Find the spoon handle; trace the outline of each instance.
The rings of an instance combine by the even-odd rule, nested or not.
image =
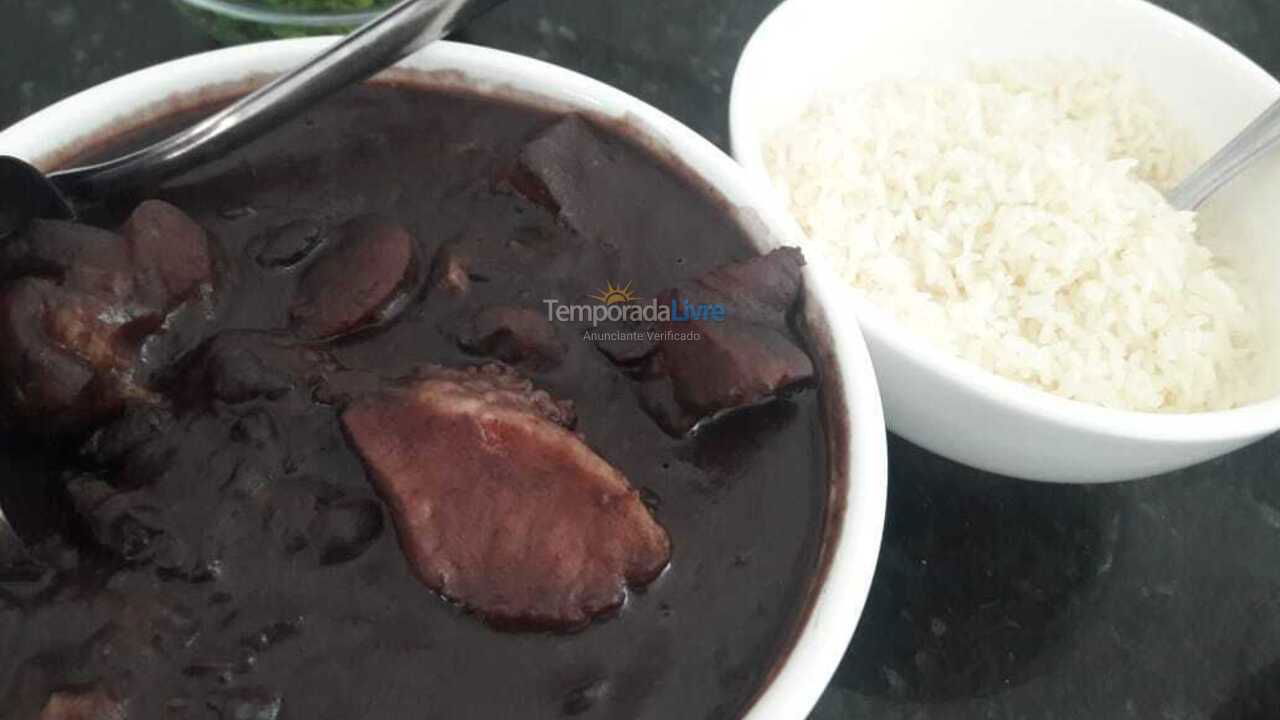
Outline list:
[[[1266,110],[1244,130],[1206,163],[1197,169],[1166,196],[1170,204],[1181,210],[1196,210],[1215,192],[1241,172],[1280,141],[1280,100]]]
[[[342,88],[365,79],[504,1],[500,0],[403,0],[296,70],[282,76],[194,126],[139,151],[105,163],[62,171],[49,176],[56,186],[71,199],[83,201],[99,200],[112,194],[154,186],[166,179],[223,155],[272,130]]]

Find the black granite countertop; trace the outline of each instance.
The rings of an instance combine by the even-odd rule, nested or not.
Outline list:
[[[872,594],[847,658],[813,717],[820,720],[855,718],[1258,720],[1280,719],[1280,437],[1208,464],[1158,479],[1105,487],[1046,487],[968,470],[891,437],[891,480],[886,537]],[[747,37],[777,0],[515,0],[467,32],[465,39],[547,59],[604,80],[655,104],[725,146],[727,93],[738,54]],[[164,0],[0,0],[0,126],[4,126],[70,93],[140,67],[214,46]],[[1280,75],[1280,3],[1275,0],[1163,0],[1161,4],[1209,28],[1271,71]]]

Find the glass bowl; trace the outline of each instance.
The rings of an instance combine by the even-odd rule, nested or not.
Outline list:
[[[380,11],[392,5],[397,0],[173,0],[181,10],[221,43],[234,44],[263,40],[318,35],[343,34],[375,17]]]

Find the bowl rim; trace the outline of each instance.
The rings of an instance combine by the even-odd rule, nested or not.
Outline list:
[[[807,292],[821,301],[820,323],[826,326],[822,348],[838,360],[830,366],[838,393],[830,402],[843,411],[839,437],[828,436],[828,443],[844,449],[843,472],[830,478],[835,503],[828,508],[828,533],[804,613],[745,712],[744,720],[804,719],[826,689],[857,628],[875,572],[885,520],[888,478],[887,442],[880,396],[869,352],[855,317],[832,311],[838,303],[837,280],[812,263],[806,269]],[[535,59],[485,47],[441,41],[413,54],[394,69],[484,93],[515,90],[520,98],[534,98],[621,121],[643,138],[657,141],[715,193],[753,217],[778,244],[794,245],[802,238],[788,216],[765,199],[736,162],[708,140],[652,106],[620,90],[570,70]],[[311,37],[242,45],[205,52],[146,68],[84,90],[0,131],[0,153],[16,154],[46,167],[97,133],[116,134],[122,121],[133,127],[210,96],[204,91],[243,92],[245,85],[293,67],[339,38]],[[102,118],[90,124],[81,118]]]
[[[1186,444],[1239,440],[1269,433],[1280,426],[1280,394],[1232,409],[1192,413],[1163,413],[1113,409],[1059,396],[999,375],[972,362],[949,354],[921,336],[900,326],[892,314],[847,288],[848,301],[853,304],[865,335],[900,356],[912,358],[925,369],[952,384],[982,396],[1006,410],[1037,417],[1073,430],[1124,439]],[[770,62],[766,48],[774,44],[774,37],[786,32],[797,9],[830,4],[830,0],[785,0],[768,15],[748,41],[739,59],[730,90],[729,127],[732,155],[774,203],[783,204],[763,163],[761,132],[750,110],[759,90],[754,80],[759,68]],[[1225,41],[1175,13],[1144,0],[1092,0],[1111,3],[1178,32],[1169,34],[1182,42],[1198,44],[1202,53],[1216,55],[1219,63],[1280,98],[1280,81]]]
[[[190,7],[233,19],[260,24],[273,25],[290,25],[311,28],[332,28],[336,26],[352,26],[362,24],[377,16],[385,8],[366,11],[294,11],[255,6],[251,0],[176,0]]]

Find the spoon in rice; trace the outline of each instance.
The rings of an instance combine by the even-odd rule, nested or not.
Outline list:
[[[148,189],[169,178],[222,156],[273,130],[343,88],[367,78],[499,5],[504,0],[403,0],[299,68],[262,87],[227,108],[170,137],[134,153],[104,163],[47,174],[18,157],[0,156],[0,241],[23,230],[33,218],[76,219],[78,211],[124,193]]]
[[[1194,171],[1166,196],[1172,206],[1180,210],[1197,210],[1218,190],[1273,148],[1280,140],[1280,101],[1277,101],[1203,165]]]

